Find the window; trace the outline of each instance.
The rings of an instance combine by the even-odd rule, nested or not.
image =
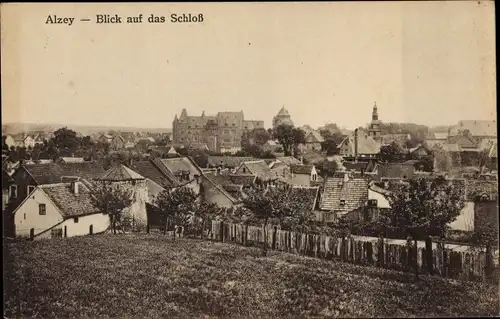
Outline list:
[[[24,220],[26,220],[26,213],[24,213]]]
[[[315,181],[316,181],[317,177],[317,175],[315,174],[312,175],[312,180]]]
[[[28,195],[32,193],[31,192],[35,189],[35,186],[30,185],[26,187],[28,188],[27,189]]]
[[[345,200],[340,200],[340,206],[345,206]]]
[[[78,223],[79,222],[79,218],[78,217],[74,217],[73,221],[74,219],[74,223]]]
[[[18,195],[17,194],[17,185],[11,185],[10,188],[10,197],[16,199]]]
[[[46,204],[39,204],[39,215],[46,215]]]

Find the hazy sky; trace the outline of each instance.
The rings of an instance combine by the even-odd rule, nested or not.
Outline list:
[[[384,121],[409,121],[428,125],[453,124],[462,119],[495,119],[496,111],[494,8],[491,2],[448,2],[275,3],[165,4],[2,4],[2,122],[21,122],[157,127],[171,127],[174,115],[186,107],[189,115],[214,114],[219,111],[244,111],[245,119],[261,119],[269,128],[273,117],[284,104],[296,124],[316,127],[332,121],[349,129],[369,122],[374,101],[379,105],[380,119]],[[151,13],[168,18],[171,13],[204,13],[204,23],[192,24],[94,24],[97,13],[118,14],[123,16],[143,14],[146,20]],[[48,14],[77,18],[72,26],[44,24]],[[87,17],[93,21],[85,23],[77,20]]]

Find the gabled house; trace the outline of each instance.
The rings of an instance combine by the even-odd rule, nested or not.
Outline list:
[[[11,175],[15,182],[11,186],[11,192],[12,210],[16,207],[37,187],[35,186],[50,184],[60,183],[69,178],[78,177],[91,181],[101,175],[104,171],[102,165],[94,161],[88,161],[90,162],[76,163],[64,163],[60,162],[56,163],[38,164],[32,164],[22,165]]]
[[[321,151],[321,145],[324,141],[324,139],[318,131],[311,131],[305,136],[304,151]]]
[[[428,148],[421,144],[409,149],[408,148],[408,152],[409,158],[414,159],[422,159],[432,154],[432,153]]]
[[[289,175],[284,177],[289,184],[296,186],[309,186],[318,185],[323,183],[323,179],[318,173],[314,165],[289,165]]]
[[[275,161],[272,163],[279,163],[277,162],[283,163],[289,166],[290,165],[297,165],[302,164],[302,161],[292,156],[288,156],[286,157],[277,157]],[[272,166],[271,165],[275,165],[271,163],[270,167],[272,168]]]
[[[274,181],[277,177],[271,170],[264,160],[258,160],[256,161],[249,161],[241,163],[239,167],[235,171],[235,175],[239,175],[241,174],[245,175],[250,174],[256,176],[257,180],[265,183]]]
[[[347,159],[354,159],[358,160],[363,161],[371,159],[376,159],[380,151],[381,144],[366,132],[356,129],[353,135],[347,136],[337,147],[339,150],[339,155]]]
[[[368,189],[369,181],[365,178],[351,178],[347,172],[331,177],[327,178],[324,185],[324,189],[321,198],[319,209],[323,211],[321,220],[327,222],[332,222],[345,215],[354,213],[361,210],[366,204],[368,200]]]
[[[479,141],[485,138],[491,138],[496,139],[497,133],[497,125],[496,120],[462,120],[456,125],[450,128],[449,136],[453,136],[460,135],[464,132],[467,131],[475,140]]]
[[[258,159],[251,157],[246,157],[224,156],[208,156],[208,168],[227,168],[234,169],[238,168],[241,164],[242,163],[248,161],[253,161],[258,160]]]
[[[409,134],[401,133],[399,134],[387,134],[381,135],[381,145],[389,145],[393,143],[396,143],[400,148],[404,148],[406,147],[406,143],[410,138],[409,139]]]
[[[219,207],[230,208],[240,204],[242,199],[246,196],[243,190],[243,185],[234,183],[237,181],[231,179],[228,175],[218,175],[209,173],[207,174],[203,174],[201,178],[201,186],[202,190],[200,193],[202,197],[206,202],[219,205]]]
[[[79,181],[74,181],[70,183],[61,183],[37,186],[30,194],[17,208],[12,214],[15,228],[15,236],[23,238],[39,239],[59,237],[68,237],[97,234],[105,231],[109,228],[110,222],[109,217],[105,212],[101,212],[93,203],[91,190],[86,187],[85,184]]]
[[[120,150],[125,148],[126,142],[124,138],[120,135],[118,134],[114,136],[110,143],[110,148],[114,150]]]
[[[59,160],[62,163],[84,163],[85,161],[83,157],[60,157]]]

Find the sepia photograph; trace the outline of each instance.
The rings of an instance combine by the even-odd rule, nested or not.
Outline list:
[[[124,3],[1,3],[0,8],[1,39],[3,318],[363,318],[494,317],[500,315],[500,283],[495,34],[494,1],[340,1],[332,2]]]

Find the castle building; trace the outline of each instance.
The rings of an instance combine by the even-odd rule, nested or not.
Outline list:
[[[206,144],[210,151],[224,153],[228,152],[234,154],[241,149],[241,138],[244,131],[250,131],[256,128],[264,128],[264,121],[244,120],[244,116],[243,111],[239,112],[220,112],[213,116],[207,116],[204,111],[200,116],[189,116],[185,108],[181,113],[180,117],[175,116],[173,123],[173,143],[187,146],[195,144]]]
[[[375,101],[373,108],[372,115],[372,120],[370,124],[369,131],[369,136],[370,136],[376,141],[380,142],[381,138],[381,122],[378,117],[378,109]]]
[[[293,121],[292,123],[291,117],[287,110],[283,107],[282,107],[280,111],[278,113],[273,119],[273,128],[275,128],[281,125],[289,125],[293,126]]]

